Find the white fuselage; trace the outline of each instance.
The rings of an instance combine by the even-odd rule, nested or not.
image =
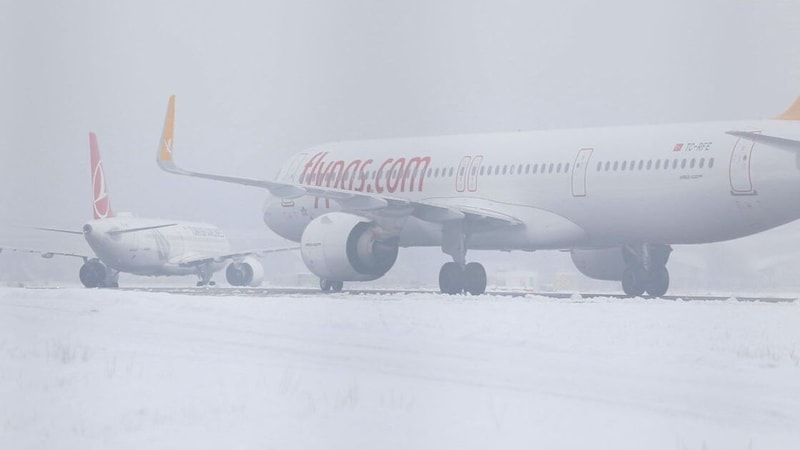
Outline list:
[[[91,247],[102,262],[117,271],[150,276],[185,275],[198,273],[198,268],[185,262],[204,257],[213,257],[230,251],[229,242],[220,229],[209,224],[180,222],[154,219],[127,217],[116,217],[91,221],[84,225],[84,236]],[[203,270],[216,271],[225,266],[225,262],[213,262]],[[159,226],[165,224],[175,225],[138,231],[117,233],[115,231]]]
[[[452,204],[506,215],[522,223],[518,228],[473,233],[467,245],[473,249],[522,250],[588,248],[644,243],[661,244],[689,244],[721,241],[753,234],[800,218],[800,175],[795,154],[724,134],[732,130],[749,131],[800,139],[800,122],[771,120],[654,126],[606,128],[382,140],[326,144],[296,155],[281,171],[277,181],[353,190],[424,203]],[[268,226],[281,236],[298,242],[306,225],[314,218],[339,208],[335,202],[319,198],[303,197],[289,200],[268,199],[263,216]],[[441,225],[411,217],[402,229],[401,246],[432,246],[441,244]]]

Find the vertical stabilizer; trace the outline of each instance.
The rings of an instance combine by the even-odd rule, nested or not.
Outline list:
[[[90,159],[92,179],[93,199],[93,216],[95,220],[100,219],[114,217],[111,207],[105,176],[96,135],[93,133],[89,133],[90,147]]]

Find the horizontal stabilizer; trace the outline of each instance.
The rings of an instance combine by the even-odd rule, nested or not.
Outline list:
[[[171,224],[166,224],[151,226],[132,228],[113,230],[109,231],[108,234],[113,235],[129,233],[144,231],[161,228],[170,227],[177,225],[176,223],[169,223]]]
[[[61,233],[74,234],[83,235],[83,232],[81,231],[70,230],[40,227],[34,227],[34,229],[45,231],[57,232]]]

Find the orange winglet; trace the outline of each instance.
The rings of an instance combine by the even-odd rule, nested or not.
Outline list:
[[[783,120],[800,120],[800,97],[798,97],[792,105],[782,114],[776,117],[776,119]]]

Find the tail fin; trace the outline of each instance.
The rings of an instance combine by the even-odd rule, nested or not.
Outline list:
[[[776,119],[783,120],[800,120],[800,96],[795,101],[785,112],[780,115],[776,117]]]
[[[186,172],[175,165],[173,160],[174,130],[175,102],[175,95],[170,95],[164,125],[157,155],[157,163],[165,171],[184,174]]]
[[[90,149],[90,160],[92,177],[93,197],[93,216],[95,220],[100,219],[114,217],[108,194],[106,180],[96,135],[93,133],[89,133]]]

